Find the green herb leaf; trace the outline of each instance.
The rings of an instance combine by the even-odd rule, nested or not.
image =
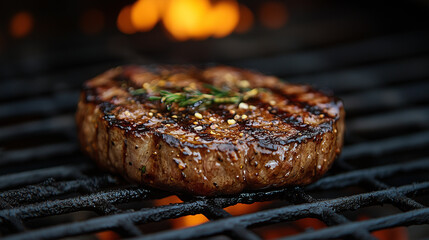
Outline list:
[[[139,169],[143,175],[144,173],[145,175],[146,170],[146,166],[144,165],[140,168]]]
[[[148,100],[152,101],[156,101],[161,99],[161,97],[157,96],[152,96],[148,97]]]
[[[230,91],[222,90],[212,85],[208,84],[204,84],[204,87],[210,90],[212,94],[218,97],[228,96],[230,93]]]
[[[136,96],[134,95],[139,95],[147,93],[147,91],[145,89],[141,88],[139,89],[137,89],[130,92],[132,94],[130,95]]]
[[[258,88],[254,89],[250,89],[244,92],[235,92],[228,90],[224,90],[208,84],[205,84],[204,87],[208,89],[210,93],[203,93],[198,90],[193,90],[191,91],[187,90],[183,92],[178,92],[174,93],[169,91],[163,90],[159,90],[159,96],[152,96],[148,97],[148,100],[153,101],[161,101],[161,103],[165,104],[169,111],[174,103],[181,107],[191,106],[195,108],[208,106],[212,104],[238,104],[241,102],[257,96],[262,90]]]

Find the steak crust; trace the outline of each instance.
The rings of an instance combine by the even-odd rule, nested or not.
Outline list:
[[[76,116],[79,137],[82,148],[100,167],[119,174],[132,181],[175,192],[185,192],[197,195],[235,194],[241,191],[280,187],[290,185],[302,185],[311,183],[323,175],[330,167],[340,152],[343,143],[344,123],[344,113],[342,101],[326,95],[307,86],[287,83],[275,78],[246,70],[223,66],[210,67],[201,69],[190,66],[127,66],[112,69],[86,82],[79,101]],[[222,104],[210,106],[205,109],[191,106],[167,110],[163,104],[148,99],[152,93],[151,86],[168,90],[189,87],[202,90],[205,83],[218,87],[227,87],[234,89],[241,85],[248,88],[263,88],[267,90],[248,100],[243,104]],[[143,86],[149,90],[143,94],[130,94]]]

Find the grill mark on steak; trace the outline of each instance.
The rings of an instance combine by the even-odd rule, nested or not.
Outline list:
[[[277,94],[282,96],[289,101],[291,105],[295,105],[303,109],[307,112],[315,116],[319,116],[320,114],[324,114],[329,118],[335,118],[333,117],[332,117],[328,114],[323,109],[318,106],[310,104],[309,102],[303,101],[298,100],[299,94],[285,94],[282,90],[275,88],[270,90]],[[308,93],[314,93],[316,94],[319,93],[315,90],[311,88],[310,87]],[[335,106],[334,101],[331,101],[330,105]],[[329,96],[332,98],[334,97]],[[338,99],[334,99],[337,100],[338,102]]]
[[[256,103],[254,99],[252,103],[258,106],[258,108],[267,109],[272,108],[268,112],[275,118],[289,125],[297,130],[297,134],[290,137],[287,141],[283,140],[272,139],[268,139],[261,137],[264,136],[269,135],[269,132],[261,129],[248,126],[242,128],[257,139],[260,146],[272,150],[277,150],[277,145],[285,145],[296,142],[301,143],[308,139],[320,140],[316,137],[327,132],[332,131],[333,120],[332,119],[316,127],[304,123],[302,116],[296,114],[292,114],[288,112],[280,110],[276,107],[273,107],[266,103],[260,102]],[[294,105],[302,106],[306,111],[315,116],[319,116],[321,114],[326,114],[317,106],[311,105],[305,102],[293,100],[289,95],[285,94],[285,97]],[[262,132],[265,134],[255,134],[255,132]],[[326,115],[327,118],[332,118],[328,115]],[[247,123],[243,122],[241,123],[245,125]],[[277,92],[281,91],[275,90]]]
[[[270,131],[260,129],[255,127],[247,126],[241,128],[243,131],[252,136],[257,140],[260,146],[272,150],[277,150],[277,145],[285,145],[296,142],[301,143],[307,139],[313,139],[317,140],[317,136],[332,130],[332,121],[323,124],[323,128],[314,128],[307,124],[303,123],[302,116],[296,116],[287,112],[274,108],[268,112],[284,123],[288,124],[300,133],[292,136],[287,140],[268,139],[264,137],[269,135]],[[115,118],[117,117],[111,112],[119,106],[109,102],[102,102],[99,97],[91,97],[92,101],[99,104],[100,108],[104,115],[104,119],[108,122],[110,127],[115,126],[125,131],[126,133],[133,132],[143,133],[151,130],[143,124],[137,124]],[[183,113],[186,114],[184,118],[173,119],[170,112],[163,110],[162,114],[169,117],[161,123],[165,124],[170,123],[176,124],[185,131],[194,133],[202,139],[208,141],[215,140],[203,131],[197,131],[193,129],[198,125],[192,124],[193,120],[189,117],[192,116],[190,109],[186,109]],[[317,116],[321,114],[325,114],[327,118],[332,118],[318,107],[301,101],[297,101],[289,95],[284,94],[290,103],[300,106],[312,115]],[[194,144],[188,142],[182,143],[176,138],[170,135],[160,133],[155,130],[154,134],[161,136],[164,141],[173,147],[183,146],[195,148],[199,148],[206,147],[206,145]],[[212,111],[219,116],[225,121],[234,117],[230,112],[222,105],[212,107]],[[249,104],[256,104],[257,108],[266,109],[271,106],[269,104],[252,99]],[[93,94],[97,92],[94,88],[85,87],[86,94]],[[246,125],[247,120],[236,122],[240,125]],[[210,125],[204,124],[200,124],[204,130]],[[275,92],[281,92],[278,90],[272,90]],[[257,133],[263,132],[263,135]]]
[[[332,121],[323,124],[323,128],[315,128],[303,123],[302,116],[294,116],[293,114],[273,108],[276,111],[267,111],[284,123],[288,124],[299,132],[299,136],[298,134],[290,136],[287,140],[278,140],[271,138],[264,138],[270,135],[270,131],[260,129],[255,127],[247,126],[240,129],[252,136],[258,141],[259,146],[272,150],[278,150],[277,145],[285,145],[296,142],[301,143],[308,139],[312,139],[317,140],[317,136],[332,130]],[[119,106],[109,102],[102,102],[99,97],[91,96],[91,102],[99,103],[100,109],[104,115],[104,119],[109,123],[109,127],[114,126],[118,127],[128,133],[132,132],[143,133],[151,130],[143,124],[137,124],[115,118],[117,117],[111,112]],[[185,117],[176,119],[168,118],[162,122],[163,124],[172,123],[178,124],[184,131],[188,131],[194,133],[202,139],[206,141],[212,141],[216,138],[211,137],[203,131],[197,131],[193,129],[197,126],[191,123],[193,120],[188,116],[192,116],[189,109],[184,110]],[[189,142],[182,143],[176,138],[170,135],[160,133],[155,130],[154,134],[161,137],[166,143],[173,147],[183,146],[194,148],[201,148],[208,147],[204,144],[193,144]],[[285,97],[293,104],[301,106],[308,112],[316,116],[322,114],[317,106],[313,106],[305,102],[293,100],[290,96],[285,94]],[[223,120],[232,119],[234,115],[222,106],[215,106],[211,109],[216,115],[221,116]],[[266,109],[271,105],[255,100],[250,101],[259,108]],[[97,92],[94,88],[85,87],[86,94],[94,94]],[[171,117],[172,114],[167,111],[162,111],[164,115]],[[245,125],[247,121],[238,121],[238,125]],[[204,130],[209,126],[206,124],[201,124]],[[331,118],[327,113],[326,118]],[[272,90],[278,92],[278,90]],[[312,111],[311,109],[317,109]]]

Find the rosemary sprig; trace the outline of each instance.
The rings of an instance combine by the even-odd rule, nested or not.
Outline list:
[[[159,96],[152,96],[148,97],[148,100],[153,101],[160,101],[167,106],[167,109],[170,110],[173,104],[177,104],[180,107],[185,107],[190,106],[195,108],[208,106],[214,104],[237,104],[243,101],[245,101],[258,95],[259,92],[263,91],[263,89],[256,88],[243,92],[235,92],[228,90],[223,90],[211,85],[204,85],[204,87],[208,89],[210,93],[203,93],[197,90],[178,92],[173,93],[173,92],[162,90],[159,91]]]
[[[134,96],[143,94],[147,93],[147,90],[143,88],[139,88],[141,89],[137,89],[130,92],[130,94]]]

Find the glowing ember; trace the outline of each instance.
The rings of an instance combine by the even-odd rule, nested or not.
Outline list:
[[[172,36],[178,40],[185,40],[189,38],[202,38],[207,37],[208,32],[205,26],[205,17],[209,10],[210,6],[210,2],[207,0],[175,0],[170,3],[165,13],[163,20],[164,24],[166,28]]]
[[[191,39],[204,39],[211,36],[219,38],[227,36],[237,27],[240,17],[240,11],[238,3],[234,0],[221,0],[213,2],[209,0],[139,0],[132,5],[131,11],[128,6],[123,8],[118,17],[117,24],[120,31],[127,34],[131,34],[137,31],[149,31],[156,25],[158,21],[162,20],[164,26],[168,33],[175,39],[181,41]],[[253,21],[253,16],[249,17],[249,11],[245,13],[245,28],[249,29]]]
[[[102,240],[117,240],[121,239],[119,235],[112,231],[102,231],[104,232],[99,232],[95,234],[97,238],[97,239]]]
[[[212,27],[213,25],[212,33],[214,37],[221,38],[226,36],[230,34],[234,30],[238,23],[239,19],[239,9],[238,4],[234,1],[220,1],[215,4],[212,8],[210,12],[212,24],[211,22]]]
[[[235,1],[229,0],[218,1],[213,6],[209,0],[175,0],[170,3],[166,12],[163,18],[164,24],[169,33],[178,40],[185,40],[190,38],[197,39],[203,39],[210,36],[219,37],[223,37],[231,33],[238,23],[239,16],[238,5]]]
[[[257,203],[249,204],[243,204],[239,203],[235,205],[225,208],[226,211],[232,215],[236,216],[250,213],[259,211],[263,207],[270,204],[272,202],[255,202]]]
[[[132,5],[131,14],[131,21],[136,30],[141,31],[148,31],[152,29],[156,24],[160,18],[160,14],[158,10],[157,0],[139,0]]]
[[[128,5],[124,7],[120,12],[117,19],[117,26],[119,30],[123,33],[128,34],[133,34],[137,31],[136,30],[131,21],[131,7],[132,6]]]
[[[10,33],[12,37],[17,38],[22,38],[26,36],[31,32],[33,28],[34,22],[33,16],[28,12],[24,11],[18,13],[13,16],[10,22]]]

